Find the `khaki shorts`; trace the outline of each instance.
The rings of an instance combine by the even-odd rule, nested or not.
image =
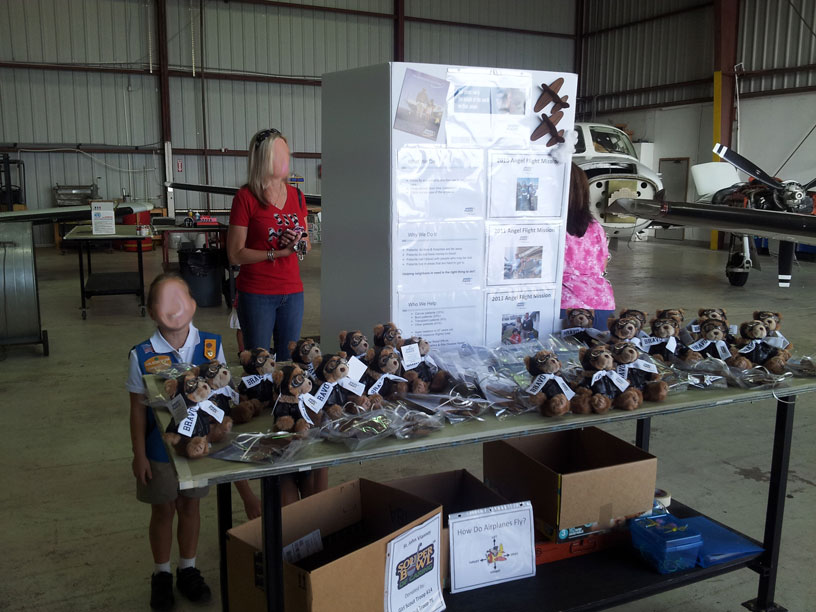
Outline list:
[[[170,462],[160,462],[149,460],[152,477],[145,486],[137,478],[136,483],[136,496],[139,501],[155,505],[163,504],[174,501],[179,495],[189,498],[203,498],[209,493],[209,486],[182,490],[178,489],[178,481],[174,470]]]

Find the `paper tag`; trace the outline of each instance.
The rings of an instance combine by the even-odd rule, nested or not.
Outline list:
[[[209,400],[204,400],[197,404],[197,408],[212,416],[218,423],[222,422],[225,415],[224,411],[219,408],[214,403]]]
[[[790,344],[785,337],[778,333],[774,336],[767,336],[764,340],[768,345],[778,349],[785,349]]]
[[[388,379],[393,380],[399,382],[408,382],[406,379],[392,374],[382,374],[379,380],[372,385],[368,392],[369,395],[377,394],[383,386]]]
[[[262,382],[264,378],[258,375],[252,375],[241,378],[246,388],[251,388],[258,385]]]
[[[238,392],[231,386],[226,386],[221,388],[212,390],[210,397],[221,395],[225,396],[229,398],[236,404],[240,402],[240,398]]]
[[[367,368],[365,364],[356,356],[353,356],[348,359],[349,373],[346,377],[356,382],[360,380],[360,378],[364,375]]]
[[[176,395],[169,401],[168,408],[176,422],[179,423],[187,417],[187,406],[183,395]]]
[[[700,332],[700,326],[701,325],[693,323],[689,324],[688,328],[691,332],[698,333]]]
[[[638,348],[642,350],[642,338],[638,337],[634,337],[625,341],[629,342],[634,345]]]
[[[731,353],[725,341],[719,340],[721,341],[716,341],[716,347],[718,352],[721,359],[725,360],[731,357]]]
[[[311,555],[323,551],[323,546],[321,533],[319,529],[314,531],[282,548],[282,553],[284,561],[293,564]]]
[[[739,332],[738,326],[734,324],[733,325],[729,325],[729,332],[733,335],[737,335]]]
[[[307,401],[315,400],[313,395],[307,393],[299,396],[298,407],[301,414],[305,421],[310,425],[315,425],[311,419],[308,414],[307,409]],[[319,412],[319,410],[312,410],[315,412]]]
[[[415,369],[422,361],[422,356],[421,356],[418,344],[403,345],[400,350],[403,357],[403,365],[406,370]]]
[[[562,337],[569,337],[577,334],[585,329],[580,327],[575,327],[571,328],[564,329],[560,332]]]
[[[629,382],[615,371],[613,370],[602,370],[595,373],[592,378],[591,384],[595,384],[599,380],[604,377],[608,377],[619,390],[623,391],[629,387]]]
[[[657,368],[654,364],[642,359],[638,359],[630,365],[630,367],[651,373],[656,373],[658,372]]]
[[[198,419],[198,409],[192,406],[187,412],[187,416],[178,424],[177,431],[178,433],[187,437],[192,437],[193,432]]]
[[[340,386],[356,395],[361,396],[365,393],[365,386],[363,383],[349,379],[350,378],[346,377],[337,382]]]

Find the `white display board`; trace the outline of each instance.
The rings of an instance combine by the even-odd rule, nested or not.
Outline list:
[[[574,127],[574,107],[561,102],[575,101],[577,76],[568,73],[407,63],[392,63],[323,75],[323,197],[321,338],[324,349],[330,350],[339,330],[361,329],[368,334],[375,324],[394,320],[404,336],[421,335],[433,344],[488,343],[511,341],[501,329],[520,313],[526,328],[522,338],[533,337],[524,312],[536,313],[535,332],[543,336],[553,330],[558,322],[569,176],[569,155],[557,154],[559,134]],[[507,299],[499,312],[496,295]]]

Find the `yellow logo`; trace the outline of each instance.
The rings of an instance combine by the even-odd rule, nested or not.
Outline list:
[[[205,339],[204,344],[204,355],[206,359],[210,360],[216,358],[216,339]]]
[[[157,355],[146,360],[144,364],[145,371],[152,374],[158,372],[171,366],[172,365],[172,361],[170,357],[166,355]]]

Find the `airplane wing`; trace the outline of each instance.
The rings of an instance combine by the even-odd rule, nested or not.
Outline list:
[[[761,236],[785,241],[816,245],[816,215],[773,211],[706,204],[667,202],[660,201],[620,198],[608,207],[611,212],[653,220],[674,225],[679,225],[710,228],[742,234]]]
[[[0,223],[5,222],[30,221],[35,224],[50,223],[58,221],[91,220],[91,210],[90,205],[79,205],[77,206],[66,206],[8,212],[0,212]],[[153,204],[146,202],[128,202],[121,203],[114,208],[114,215],[119,216],[143,212],[147,212],[153,209]]]

